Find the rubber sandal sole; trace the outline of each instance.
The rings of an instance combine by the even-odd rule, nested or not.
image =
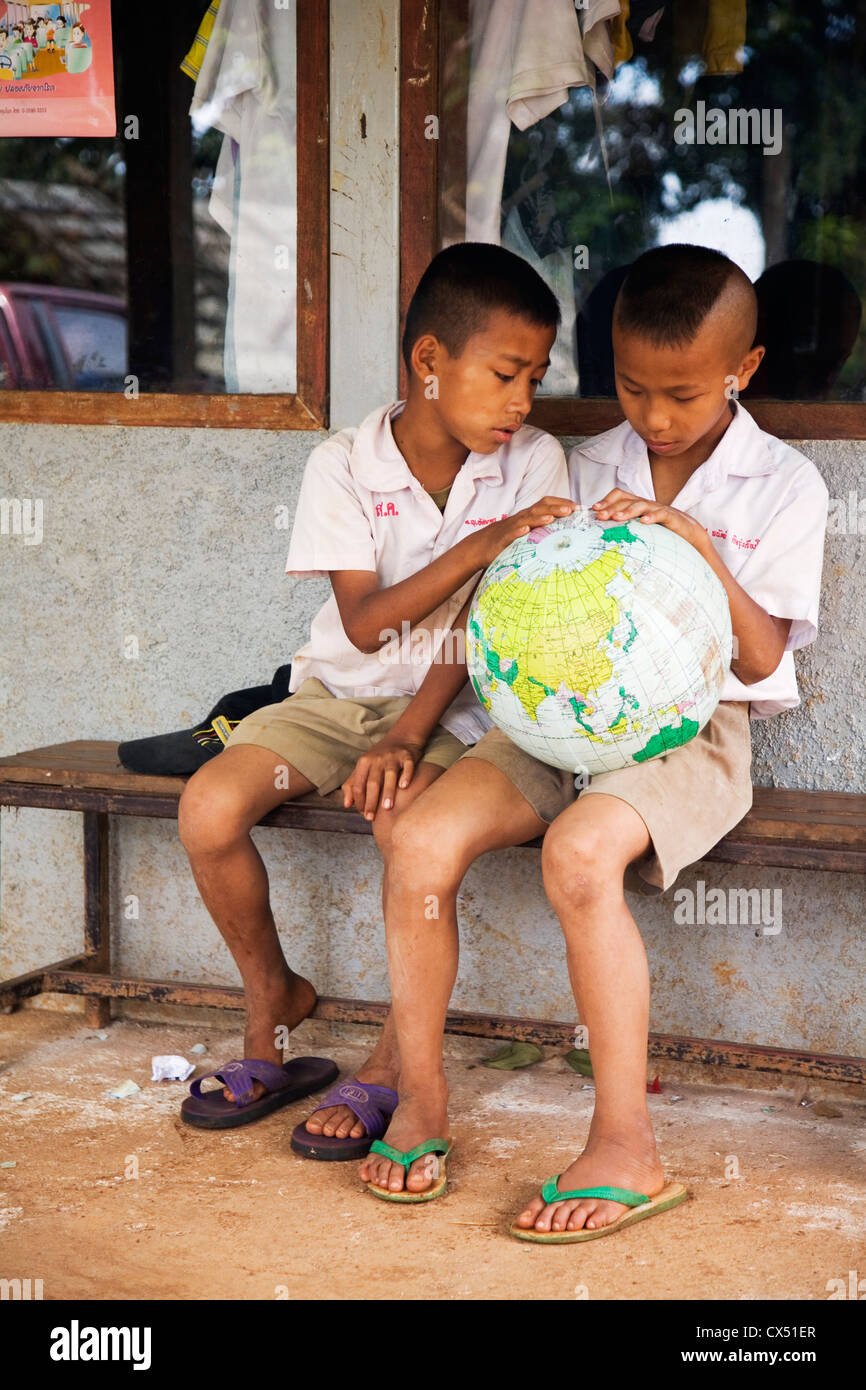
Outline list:
[[[332,1083],[339,1074],[339,1069],[334,1063],[322,1058],[296,1058],[283,1065],[288,1074],[294,1062],[307,1064],[304,1068],[294,1067],[307,1073],[303,1079],[278,1090],[269,1092],[249,1106],[237,1107],[225,1100],[226,1112],[197,1109],[194,1097],[188,1097],[181,1106],[181,1120],[190,1126],[208,1130],[232,1129],[253,1123],[298,1100],[303,1099]],[[214,1088],[214,1096],[222,1095],[218,1088]],[[208,1097],[204,1093],[200,1099],[204,1100]],[[311,1063],[318,1063],[314,1069]]]
[[[335,1136],[315,1135],[306,1130],[304,1121],[292,1133],[290,1144],[291,1149],[302,1157],[319,1161],[348,1161],[365,1157],[369,1152],[373,1139],[367,1136],[356,1139],[348,1138],[344,1140]]]

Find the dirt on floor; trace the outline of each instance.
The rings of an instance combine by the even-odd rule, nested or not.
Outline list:
[[[0,1019],[0,1278],[42,1279],[44,1299],[653,1299],[823,1299],[866,1278],[866,1100],[857,1093],[751,1077],[736,1085],[659,1064],[663,1090],[648,1098],[667,1176],[688,1185],[691,1201],[611,1237],[560,1247],[531,1246],[508,1236],[508,1225],[545,1178],[562,1170],[581,1147],[592,1111],[593,1087],[551,1050],[534,1068],[504,1073],[480,1065],[497,1047],[479,1039],[447,1039],[453,1138],[448,1197],[423,1206],[390,1206],[364,1191],[353,1163],[315,1163],[290,1151],[289,1133],[312,1106],[302,1101],[250,1126],[226,1132],[200,1132],[181,1123],[178,1110],[187,1085],[150,1082],[152,1056],[186,1054],[200,1075],[241,1054],[241,1019],[233,1014],[208,1025],[115,1020],[101,1036],[86,1028],[82,1016],[26,1009]],[[293,1036],[293,1053],[332,1056],[346,1075],[363,1059],[365,1033],[307,1022]],[[142,1089],[123,1100],[108,1094],[128,1078]]]

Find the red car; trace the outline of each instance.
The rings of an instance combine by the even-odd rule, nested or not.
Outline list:
[[[21,283],[1,283],[0,288],[0,388],[99,391],[122,391],[127,373],[127,326],[125,302],[117,298],[85,290]]]

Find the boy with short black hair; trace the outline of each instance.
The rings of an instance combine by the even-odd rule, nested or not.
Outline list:
[[[631,267],[618,297],[613,327],[616,386],[627,422],[570,452],[571,496],[601,519],[665,525],[697,549],[726,589],[736,643],[718,709],[695,738],[663,756],[594,777],[576,798],[570,775],[540,763],[493,728],[414,804],[395,828],[388,868],[386,918],[394,1021],[400,1050],[399,1104],[385,1138],[361,1165],[361,1175],[376,1195],[423,1200],[444,1190],[436,1159],[448,1146],[447,1091],[440,1042],[457,964],[456,893],[468,865],[483,852],[546,834],[541,855],[545,887],[564,930],[569,970],[581,1021],[587,1027],[596,1089],[595,1111],[584,1151],[562,1175],[548,1181],[510,1228],[519,1239],[560,1242],[596,1238],[674,1205],[688,1196],[682,1184],[665,1184],[645,1100],[650,978],[640,934],[623,896],[625,883],[656,893],[670,887],[683,867],[698,860],[740,820],[751,804],[749,717],[763,718],[799,703],[792,652],[815,639],[828,494],[813,462],[760,429],[732,396],[746,387],[765,350],[754,342],[757,300],[747,276],[726,257],[702,247],[670,246],[646,252]],[[438,920],[426,920],[423,903],[432,893],[438,902]],[[441,1142],[434,1154],[411,1155],[434,1136]]]
[[[282,1066],[282,1039],[315,1008],[316,992],[285,960],[269,904],[268,877],[249,832],[271,808],[316,789],[325,796],[342,789],[344,804],[364,811],[386,860],[393,826],[407,805],[427,789],[490,725],[465,683],[465,664],[450,658],[455,629],[461,637],[470,595],[481,572],[510,540],[570,510],[564,452],[556,439],[523,423],[546,369],[560,316],[556,299],[531,267],[502,247],[461,243],[439,253],[423,276],[409,310],[403,348],[410,375],[407,400],[375,410],[358,428],[342,430],[313,450],[304,474],[286,568],[292,576],[330,576],[333,593],[313,621],[309,641],[294,655],[290,699],[255,711],[234,728],[223,751],[189,779],[179,806],[179,831],[202,897],[233,955],[244,982],[247,1017],[244,1057],[213,1074],[226,1082],[225,1090],[202,1093],[197,1081],[181,1112],[189,1123],[222,1128],[249,1122],[319,1087],[301,1058]],[[360,1077],[338,1089],[310,1129],[300,1125],[293,1144],[312,1156],[349,1157],[364,1153],[396,1105],[394,1032],[388,1028]],[[360,1112],[344,1108],[347,1100],[363,1107],[362,1143],[348,1134]],[[394,642],[407,625],[411,640]]]

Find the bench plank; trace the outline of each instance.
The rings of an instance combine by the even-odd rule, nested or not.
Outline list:
[[[706,855],[706,859],[782,867],[822,869],[830,871],[866,872],[866,794],[755,786],[753,806],[737,827]],[[0,759],[0,804],[47,805],[61,809],[97,809],[117,813],[172,818],[187,778],[136,774],[123,768],[117,758],[116,741],[76,740],[26,751]],[[281,805],[261,820],[262,825],[356,834],[371,834],[370,824],[354,811],[344,810],[339,789],[325,798],[313,793]],[[540,840],[532,840],[526,846],[538,846]]]

